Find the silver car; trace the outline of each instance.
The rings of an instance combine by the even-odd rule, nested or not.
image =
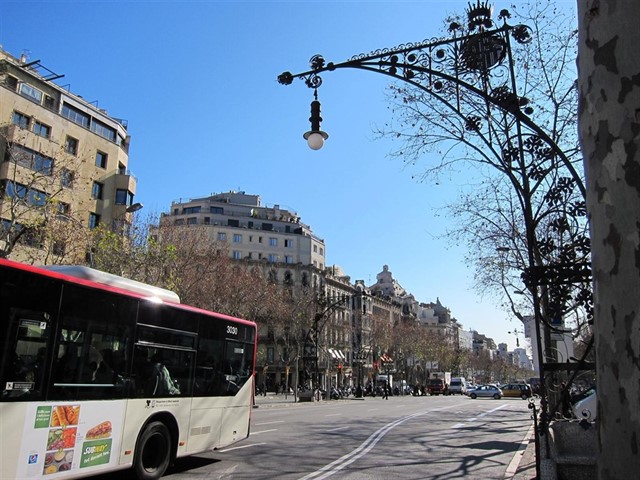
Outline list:
[[[503,395],[501,389],[496,386],[492,385],[479,385],[476,389],[472,391],[468,394],[470,398],[474,399],[479,398],[488,398],[501,399]]]

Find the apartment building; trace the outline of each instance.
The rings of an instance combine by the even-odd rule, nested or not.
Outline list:
[[[38,60],[32,61],[24,55],[18,58],[0,49],[0,204],[0,250],[5,253],[12,248],[10,258],[41,263],[53,263],[70,254],[71,231],[92,229],[101,224],[111,227],[130,221],[131,211],[140,206],[134,203],[136,180],[129,172],[128,150],[130,141],[126,122],[116,118],[56,83],[63,77],[46,67]],[[44,233],[55,221],[62,224],[58,238]],[[22,230],[28,231],[14,247],[12,239]]]
[[[230,256],[235,260],[264,261],[282,270],[283,276],[287,270],[293,275],[295,265],[310,266],[321,272],[325,267],[325,242],[313,234],[309,226],[302,223],[297,213],[280,207],[279,205],[263,206],[260,196],[248,194],[242,191],[230,191],[201,198],[172,202],[170,214],[162,214],[160,221],[161,225],[198,225],[206,227],[212,241],[225,242],[228,246]],[[287,283],[308,283],[312,279],[288,278]]]

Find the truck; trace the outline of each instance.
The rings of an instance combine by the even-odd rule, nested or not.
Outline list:
[[[439,394],[448,395],[449,393],[449,387],[451,383],[451,372],[431,372],[429,378],[427,386],[428,393],[431,395],[441,395]]]

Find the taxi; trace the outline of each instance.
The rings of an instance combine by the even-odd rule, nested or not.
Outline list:
[[[527,384],[523,383],[515,383],[511,384],[505,384],[500,387],[503,393],[503,397],[518,397],[526,400],[532,396],[532,391],[531,387]]]

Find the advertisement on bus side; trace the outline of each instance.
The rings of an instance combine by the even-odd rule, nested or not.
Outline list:
[[[118,459],[119,442],[125,405],[124,401],[109,402],[109,408],[105,408],[105,404],[72,402],[67,403],[41,404],[34,403],[28,407],[17,473],[18,478],[45,476],[67,472],[71,474],[85,468],[97,468],[116,464]],[[62,478],[66,475],[55,475]]]

